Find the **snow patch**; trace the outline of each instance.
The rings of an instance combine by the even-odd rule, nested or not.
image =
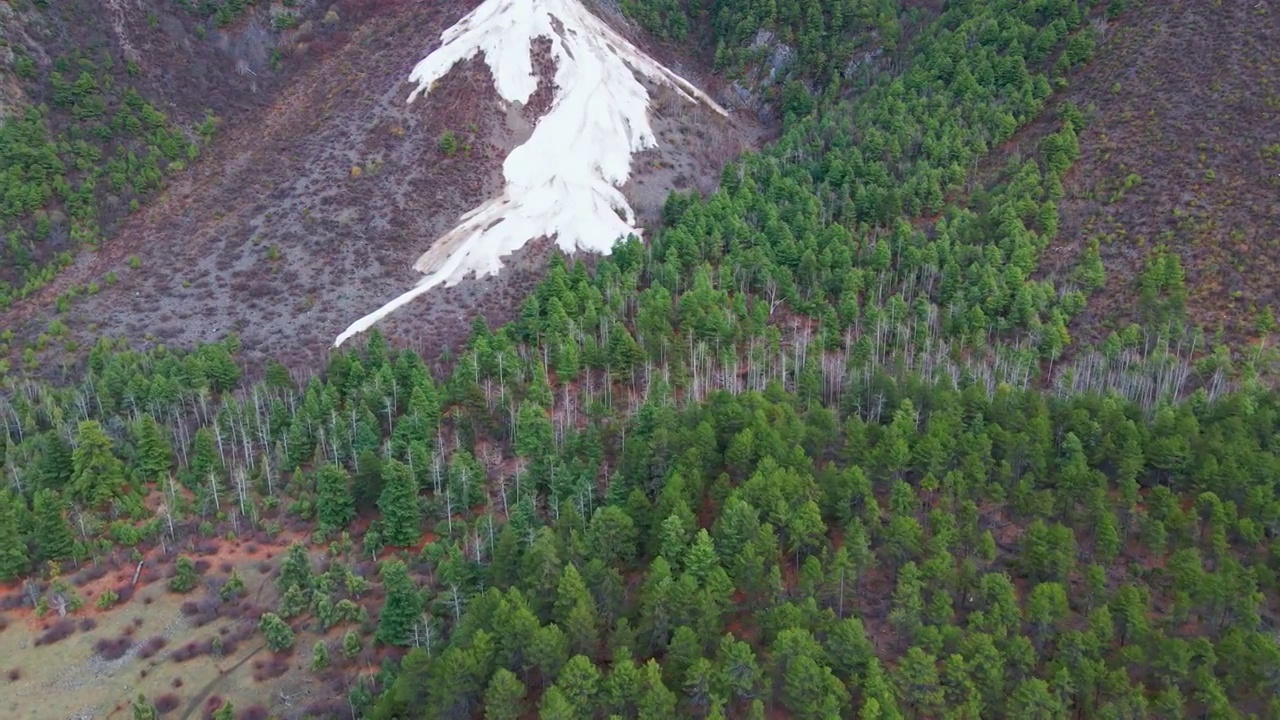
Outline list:
[[[499,272],[502,258],[541,236],[553,237],[566,254],[581,250],[608,254],[618,239],[640,233],[633,210],[619,189],[630,177],[632,155],[658,145],[649,121],[650,96],[637,74],[675,90],[688,101],[704,103],[723,116],[727,111],[686,80],[645,54],[587,10],[579,0],[488,0],[442,34],[442,45],[415,66],[409,80],[418,84],[407,102],[426,93],[457,64],[483,54],[500,96],[509,103],[527,103],[539,84],[532,63],[532,42],[539,37],[551,40],[557,88],[549,111],[540,119],[528,141],[511,152],[504,162],[505,187],[501,194],[461,216],[459,225],[442,237],[415,262],[414,269],[427,275],[413,288],[351,325],[335,340],[336,347],[437,285],[453,286],[469,275],[481,277]]]

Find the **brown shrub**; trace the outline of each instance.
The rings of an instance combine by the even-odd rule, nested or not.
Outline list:
[[[97,622],[95,618],[89,617],[85,617],[79,623],[79,628],[80,632],[87,632],[91,631],[97,627]]]
[[[264,707],[260,705],[254,705],[242,711],[238,720],[266,720],[269,716],[269,711]]]
[[[170,683],[173,688],[180,688],[183,686],[184,682],[182,678],[175,676]]]
[[[49,628],[36,639],[35,646],[50,645],[58,642],[71,635],[74,631],[74,625],[72,621],[68,619],[64,619],[59,621]]]
[[[253,679],[257,682],[263,682],[280,677],[289,671],[289,660],[276,654],[266,659],[255,661],[254,666]]]
[[[157,635],[146,640],[140,647],[137,654],[141,659],[147,659],[153,656],[167,644],[167,640],[163,636]]]
[[[212,642],[209,640],[192,641],[175,650],[170,653],[169,658],[175,662],[180,663],[204,655],[209,654],[212,650]]]
[[[72,583],[77,587],[82,587],[89,582],[100,579],[108,573],[108,568],[103,565],[94,565],[85,568],[72,577]]]
[[[212,695],[206,699],[204,706],[205,719],[212,718],[213,714],[219,710],[226,702],[219,696],[215,695]]]
[[[10,682],[15,682],[21,678],[21,669],[16,667],[10,669],[7,673],[7,677]]]
[[[135,593],[135,588],[131,583],[126,583],[114,589],[114,591],[118,596],[117,604],[127,603],[132,599]]]
[[[126,636],[113,639],[103,638],[98,640],[94,646],[95,652],[101,657],[106,660],[115,660],[124,656],[134,643]]]
[[[155,707],[159,714],[166,714],[178,708],[181,704],[180,698],[176,695],[170,693],[162,695],[155,700]]]

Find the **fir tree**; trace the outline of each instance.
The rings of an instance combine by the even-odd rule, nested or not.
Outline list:
[[[413,626],[419,622],[422,611],[421,599],[404,563],[397,560],[388,560],[381,564],[379,570],[385,593],[385,601],[380,613],[376,637],[379,642],[389,645],[408,645],[411,639]]]
[[[383,516],[384,538],[387,543],[394,546],[410,546],[416,543],[420,536],[420,514],[417,502],[417,487],[407,465],[393,459],[383,465],[383,477],[385,484],[379,497],[378,504]]]
[[[326,464],[318,470],[316,475],[317,495],[316,502],[317,518],[322,528],[328,531],[342,530],[355,518],[355,506],[346,471],[340,465]]]
[[[19,533],[18,519],[15,507],[16,499],[6,490],[0,490],[0,580],[10,580],[17,577],[29,568],[29,560],[25,543]]]
[[[61,499],[55,491],[45,488],[36,492],[34,499],[34,536],[38,559],[42,561],[63,559],[72,555],[74,548],[74,540],[69,526],[64,515],[64,507]]]

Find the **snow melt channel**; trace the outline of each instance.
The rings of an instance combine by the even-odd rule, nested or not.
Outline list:
[[[413,266],[427,275],[413,288],[348,327],[336,340],[335,347],[439,284],[453,286],[472,273],[479,277],[498,273],[502,258],[541,236],[553,237],[565,253],[584,250],[607,254],[619,238],[639,233],[633,210],[619,189],[629,179],[633,154],[658,145],[649,121],[650,96],[635,74],[674,89],[689,102],[702,102],[724,116],[726,111],[683,78],[643,53],[587,10],[579,0],[488,0],[442,34],[442,45],[416,65],[409,79],[419,85],[407,102],[427,92],[457,64],[482,53],[494,77],[498,93],[506,102],[526,104],[539,84],[532,63],[531,46],[536,37],[551,40],[557,88],[549,111],[540,119],[527,142],[513,150],[504,163],[505,186],[502,194],[463,215],[458,226],[438,240]]]

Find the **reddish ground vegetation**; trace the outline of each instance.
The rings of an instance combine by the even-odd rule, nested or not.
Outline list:
[[[212,652],[212,640],[203,640],[201,641],[191,641],[172,651],[168,656],[170,660],[176,663],[182,663],[200,656],[208,654]]]
[[[132,641],[127,637],[122,636],[114,639],[108,638],[99,639],[94,646],[95,653],[106,660],[115,660],[124,656],[133,645]]]
[[[146,640],[140,647],[137,653],[138,657],[143,659],[147,659],[153,656],[167,645],[167,641],[165,637],[157,635]]]
[[[1086,128],[1078,134],[1082,154],[1065,181],[1058,244],[1044,253],[1047,270],[1063,278],[1071,272],[1090,240],[1099,238],[1108,281],[1070,331],[1093,340],[1139,317],[1140,276],[1147,257],[1161,243],[1180,257],[1186,276],[1187,310],[1192,321],[1212,331],[1221,326],[1233,342],[1257,337],[1256,318],[1268,306],[1280,316],[1280,286],[1271,280],[1280,266],[1280,144],[1280,78],[1274,49],[1280,46],[1280,13],[1267,3],[1145,3],[1106,26],[1094,61],[1072,77],[1063,98],[1086,111]],[[1039,122],[1018,137],[1023,150],[1030,150],[1051,127]]]
[[[253,661],[253,678],[255,682],[265,682],[280,677],[289,671],[290,665],[289,658],[277,654],[273,654],[265,658]]]
[[[62,619],[55,623],[39,636],[34,642],[35,646],[49,645],[54,644],[68,637],[74,633],[75,629],[75,625],[73,621],[69,619]]]
[[[177,695],[169,693],[160,696],[156,699],[154,704],[158,712],[163,715],[171,712],[177,709],[181,704],[181,700]]]

